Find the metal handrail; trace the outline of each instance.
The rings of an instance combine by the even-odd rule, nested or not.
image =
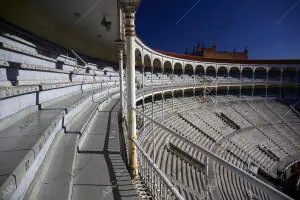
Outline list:
[[[169,84],[152,84],[156,86],[162,86],[156,89],[157,91],[160,88],[164,88],[165,86],[169,86],[166,88],[171,89],[175,89],[179,87],[189,86],[190,87],[196,87],[200,86],[205,87],[214,87],[218,85],[214,84],[217,82],[212,82],[211,84],[207,84],[199,83],[191,84],[184,82],[182,83],[176,83],[171,85]],[[233,83],[229,83],[231,87],[233,84],[234,86],[245,85],[250,85],[252,84],[252,82],[235,82]],[[144,85],[143,88],[137,90],[137,94],[138,93],[149,90],[150,90],[152,86],[151,84],[149,85]],[[257,84],[265,84],[265,82],[254,82],[253,83]],[[269,82],[268,85],[269,85],[276,82]],[[227,86],[225,83],[224,86]],[[219,85],[217,86],[221,86],[223,85]],[[278,83],[277,81],[276,83]]]
[[[300,115],[300,114],[295,108],[295,106],[290,105],[290,107],[299,117]],[[298,103],[298,102],[297,101],[297,103]]]
[[[217,162],[230,169],[237,174],[246,179],[250,182],[255,184],[263,188],[271,193],[274,197],[275,198],[279,196],[282,199],[294,200],[292,198],[279,191],[261,180],[253,176],[247,172],[241,169],[222,159],[222,158],[210,151],[205,149],[197,144],[194,143],[182,136],[171,130],[160,123],[153,119],[152,119],[143,113],[134,108],[130,108],[133,110],[139,115],[143,116],[170,133],[174,136],[183,141],[187,143],[198,150],[199,150],[205,154],[213,160]]]
[[[216,83],[224,83],[225,86],[227,83],[231,85],[249,85],[253,83],[258,84],[266,84],[266,82],[262,81],[250,81],[228,82],[220,82],[214,81],[210,83],[197,82],[193,83],[193,81],[184,81],[180,82],[176,82],[171,85],[172,86],[182,86],[187,85],[192,86],[193,84],[197,85],[206,86],[216,86]],[[143,88],[151,88],[152,85],[170,86],[169,85],[171,84],[167,83],[161,84],[162,83],[158,83],[156,84],[151,84],[143,85]],[[278,81],[269,81],[268,84],[269,85],[276,83],[281,83]]]
[[[143,155],[154,169],[166,185],[171,192],[173,193],[176,198],[176,199],[181,200],[185,200],[181,195],[177,189],[175,187],[168,179],[165,175],[154,162],[148,155],[140,145],[138,141],[135,138],[133,141],[137,148]]]
[[[75,51],[71,49],[70,51],[77,57],[86,65],[88,64],[75,52]]]

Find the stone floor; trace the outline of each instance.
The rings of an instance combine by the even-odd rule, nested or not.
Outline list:
[[[126,167],[120,155],[119,130],[118,120],[119,100],[113,100],[95,114],[90,130],[79,150],[76,160],[76,168],[79,172],[74,181],[72,196],[72,199],[77,200],[93,200],[95,199],[100,200],[108,199],[106,200],[115,199],[139,199],[135,188],[129,175]]]

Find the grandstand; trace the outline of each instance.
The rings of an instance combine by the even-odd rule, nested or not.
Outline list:
[[[97,57],[92,50],[78,47],[78,52],[70,48],[62,41],[57,41],[48,35],[40,36],[23,27],[8,14],[1,15],[0,28],[0,199],[42,199],[80,200],[85,199],[127,199],[246,200],[250,199],[275,200],[299,198],[299,186],[294,179],[300,176],[300,107],[299,102],[300,60],[245,60],[207,59],[186,55],[181,55],[153,50],[134,34],[134,12],[140,1],[104,1],[112,11],[118,13],[118,19],[111,19],[121,23],[112,29],[116,32],[113,44],[113,51],[108,48],[106,53],[114,55],[116,59]],[[123,67],[123,54],[126,54],[126,62]],[[65,6],[71,2],[61,1]]]

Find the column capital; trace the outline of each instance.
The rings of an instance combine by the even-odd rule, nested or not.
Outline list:
[[[140,3],[141,0],[121,0],[121,6],[123,10],[126,13],[124,14],[129,13],[134,13],[138,7],[139,7]]]
[[[122,8],[125,14],[125,36],[131,37],[135,37],[135,26],[134,22],[135,18],[135,12],[137,8],[138,8],[140,4],[140,0],[121,0],[121,2]]]
[[[125,41],[120,39],[118,39],[114,41],[114,45],[117,50],[120,51],[124,51],[125,45]]]

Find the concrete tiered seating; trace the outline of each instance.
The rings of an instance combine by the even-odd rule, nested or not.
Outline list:
[[[99,105],[104,105],[106,100],[119,92],[118,73],[111,70],[105,76],[104,72],[100,74],[88,72],[87,67],[78,65],[73,58],[61,55],[56,58],[42,55],[40,49],[34,44],[12,34],[0,35],[1,46],[0,51],[0,89],[1,93],[0,110],[0,189],[1,199],[23,199],[26,193],[35,196],[37,188],[28,191],[30,184],[38,181],[37,177],[41,166],[48,168],[50,164],[47,157],[58,149],[60,153],[55,158],[57,162],[62,164],[60,175],[67,178],[72,170],[78,143],[86,130],[91,119]],[[61,181],[53,183],[47,191],[53,194],[57,195],[54,199],[64,199],[70,194],[64,189],[60,188]],[[89,63],[90,68],[100,73],[95,64]],[[66,179],[67,189],[73,182]],[[55,188],[63,190],[55,192]],[[49,52],[53,49],[49,48]],[[47,192],[43,194],[47,196]]]
[[[240,128],[245,128],[251,126],[251,125],[245,118],[235,111],[232,107],[228,106],[225,107],[221,109],[221,112],[225,113],[225,114],[238,124],[238,125],[242,127]]]
[[[217,140],[221,137],[224,137],[234,131],[234,129],[224,122],[214,113],[207,110],[199,109],[195,109],[197,110],[190,111],[185,114],[185,115],[189,121],[195,123],[200,129],[204,129],[208,130],[203,132],[207,132],[210,135],[214,135],[215,140]]]
[[[43,146],[49,147],[56,133],[61,130],[61,127],[66,126],[71,120],[75,116],[84,109],[91,103],[96,102],[107,95],[107,89],[104,87],[96,90],[85,90],[85,92],[74,92],[66,96],[39,104],[40,110],[38,110],[38,106],[33,106],[31,107],[7,116],[7,112],[4,112],[5,116],[1,123],[1,159],[2,166],[1,173],[2,175],[6,174],[6,176],[1,183],[3,189],[13,182],[17,187],[21,182],[26,175],[26,171],[30,170],[31,164],[33,169],[39,167],[35,165],[39,165],[47,151]],[[118,88],[109,90],[113,93],[118,92]],[[10,111],[8,106],[5,111]]]
[[[181,158],[176,153],[169,151],[171,150],[167,148],[169,141],[177,145],[184,151],[188,153],[198,159],[200,158],[199,154],[194,154],[193,149],[178,140],[173,138],[170,134],[162,130],[163,129],[156,128],[155,134],[155,138],[149,137],[143,141],[143,145],[148,153],[151,157],[155,156],[155,159],[156,163],[168,177],[186,199],[199,199],[203,198],[204,190],[204,176],[202,171],[197,168]],[[173,116],[169,119],[174,120],[179,119],[178,116]],[[155,141],[155,155],[153,150],[154,146],[153,145]],[[179,124],[176,120],[172,125]],[[170,122],[168,119],[168,123]]]
[[[216,169],[218,178],[217,185],[220,191],[223,200],[224,199],[246,199],[244,200],[253,199],[265,199],[267,200],[271,198],[267,195],[267,194],[256,187],[252,184],[246,183],[248,182],[244,180],[233,173],[229,170],[217,164]],[[238,161],[234,162],[237,166],[238,162]]]
[[[265,180],[265,179],[258,174],[258,169],[274,179],[277,179],[277,170],[281,161],[299,154],[297,147],[290,144],[293,137],[297,138],[292,144],[298,145],[299,138],[294,132],[286,137],[284,129],[288,126],[287,122],[277,116],[275,112],[270,110],[272,104],[277,107],[281,107],[280,103],[272,101],[263,102],[257,101],[253,103],[243,102],[227,102],[223,104],[208,103],[205,107],[198,98],[186,97],[185,98],[164,99],[164,104],[165,116],[161,119],[162,111],[162,100],[157,100],[154,104],[154,115],[163,125],[193,142],[216,153],[224,159],[238,167]],[[204,187],[199,191],[205,191],[204,173],[199,180],[190,175],[185,164],[186,160],[178,157],[177,153],[169,150],[168,144],[172,143],[185,152],[197,159],[201,163],[205,163],[205,155],[197,151],[180,141],[178,141],[165,131],[154,125],[154,133],[152,134],[150,123],[142,133],[139,133],[139,139],[151,157],[155,156],[155,162],[168,176],[178,188],[182,195],[188,199],[194,199],[199,197],[193,183],[202,182]],[[270,199],[269,195],[254,185],[248,183],[247,180],[241,178],[219,164],[215,163],[214,168],[217,189],[220,193],[220,198],[227,199]],[[216,113],[222,112],[233,121],[240,126],[240,129],[235,129],[220,119]],[[146,103],[145,115],[151,116],[152,112],[152,107],[151,102]],[[299,123],[299,118],[294,117],[294,121],[289,124],[294,124]],[[271,154],[263,150],[260,145],[262,145],[272,152]],[[186,102],[190,106],[186,106],[182,110],[182,102]],[[186,173],[178,174],[179,168]],[[196,101],[197,109],[191,107]],[[233,97],[231,100],[239,101],[239,98]],[[143,111],[142,106],[138,106],[139,111]],[[228,100],[225,96],[220,102]],[[172,110],[172,106],[171,101],[176,109]],[[183,184],[178,185],[178,181]],[[172,152],[170,157],[169,152]]]
[[[116,195],[121,199],[137,199],[137,194],[125,165],[122,160],[120,153],[119,135],[117,113],[119,108],[117,99],[112,98],[109,102],[104,101],[101,103],[92,103],[84,112],[73,119],[66,127],[66,134],[60,135],[60,138],[55,142],[53,147],[47,155],[47,159],[35,179],[34,183],[27,194],[27,198],[32,199],[65,199],[69,197],[73,199],[90,199],[111,198]],[[114,190],[110,192],[106,191],[111,182],[115,183]],[[116,174],[112,178],[111,174]],[[101,173],[98,172],[101,167]]]
[[[215,168],[217,180],[217,186],[219,189],[222,199],[251,199],[251,197],[258,199],[269,199],[268,195],[264,192],[260,190],[252,184],[247,183],[247,181],[242,179],[233,173],[229,170],[216,163]],[[243,152],[238,154],[236,150],[240,151],[233,143],[229,143],[225,144],[222,144],[222,148],[217,148],[216,153],[229,162],[244,170],[248,171],[247,162],[251,162],[251,159],[247,153]],[[228,151],[229,148],[232,151]]]
[[[6,33],[7,31],[3,29],[3,33],[0,37],[0,80],[0,86],[11,86],[34,85],[54,83],[70,83],[96,81],[118,81],[118,73],[113,71],[111,67],[103,70],[99,70],[96,64],[88,63],[84,66],[77,63],[76,59],[63,54],[68,52],[65,50],[61,49],[62,54],[58,52],[57,47],[53,47],[49,44],[43,44],[38,41],[34,44],[11,33]]]
[[[144,77],[143,79],[141,71],[137,70],[136,71],[136,79],[137,83],[142,84],[144,80],[144,87],[149,87],[152,85],[171,85],[169,84],[176,85],[180,85],[187,84],[191,85],[196,84],[200,84],[202,83],[202,79],[197,76],[193,77],[195,76],[188,75],[168,74],[156,73],[152,76],[150,72],[146,72],[144,73]]]

